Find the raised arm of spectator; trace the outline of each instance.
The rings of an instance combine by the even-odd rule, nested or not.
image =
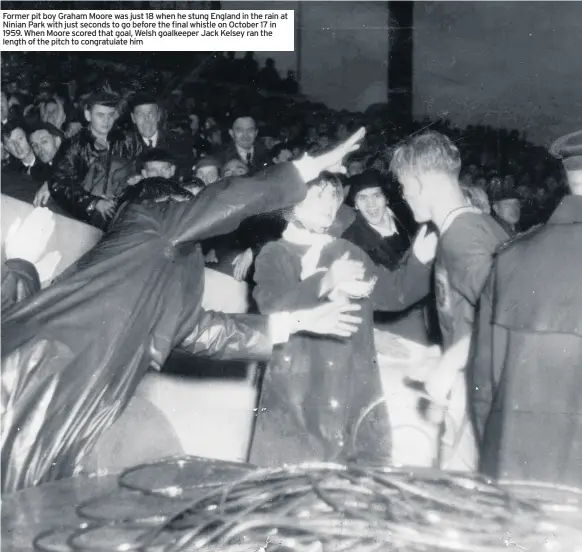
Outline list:
[[[197,196],[196,201],[179,204],[173,207],[176,224],[171,241],[173,245],[193,241],[200,241],[215,236],[232,232],[248,217],[289,207],[303,200],[306,194],[306,183],[317,177],[322,170],[342,171],[341,163],[344,157],[359,147],[359,142],[365,133],[363,128],[333,150],[323,155],[316,157],[305,156],[297,161],[268,168],[252,177],[225,179],[207,188]]]

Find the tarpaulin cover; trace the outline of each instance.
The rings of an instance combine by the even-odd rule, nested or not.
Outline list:
[[[205,312],[201,306],[204,262],[197,241],[232,231],[248,216],[290,206],[304,198],[306,189],[292,165],[280,165],[251,178],[231,179],[213,185],[192,201],[130,206],[99,244],[63,273],[56,283],[4,313],[2,324],[2,439],[1,464],[2,490],[6,492],[75,474],[101,435],[123,411],[141,379],[150,366],[162,366],[172,348],[181,345],[193,352],[224,359],[266,358],[270,353],[270,344],[265,332],[265,321],[256,317]]]

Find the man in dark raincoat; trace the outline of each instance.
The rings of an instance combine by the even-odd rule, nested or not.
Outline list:
[[[476,350],[468,368],[472,381],[470,402],[480,444],[480,469],[486,475],[504,479],[541,481],[582,487],[582,290],[580,284],[582,269],[582,131],[559,139],[552,148],[552,152],[562,159],[572,194],[564,198],[546,224],[518,237],[500,250],[482,295],[475,342]]]
[[[124,410],[149,367],[161,368],[174,347],[218,359],[269,359],[274,337],[268,328],[269,318],[206,312],[201,305],[204,283],[204,261],[198,241],[234,231],[246,217],[294,205],[306,196],[305,184],[324,170],[340,170],[342,158],[355,149],[364,133],[363,129],[332,151],[316,158],[305,157],[295,163],[280,165],[250,178],[223,180],[190,201],[171,200],[129,203],[97,246],[61,275],[56,283],[2,314],[2,434],[1,467],[2,491],[6,492],[77,474],[101,435]],[[286,333],[275,341],[285,341],[290,332],[303,330],[349,336],[354,329],[349,313],[357,308],[332,305],[318,318],[288,315]]]

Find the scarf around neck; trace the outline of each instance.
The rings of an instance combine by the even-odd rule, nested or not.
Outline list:
[[[293,223],[289,223],[282,235],[283,239],[293,244],[300,245],[309,246],[307,252],[302,256],[301,261],[302,272],[301,273],[301,281],[316,273],[325,271],[325,268],[317,268],[323,248],[330,243],[334,241],[335,238],[326,233],[321,234],[312,232]]]

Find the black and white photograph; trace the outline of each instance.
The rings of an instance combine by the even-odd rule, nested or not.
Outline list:
[[[0,435],[1,550],[8,552],[502,552],[582,552],[582,1],[324,1],[320,0],[134,1],[35,1],[2,1],[1,104],[1,357]]]

